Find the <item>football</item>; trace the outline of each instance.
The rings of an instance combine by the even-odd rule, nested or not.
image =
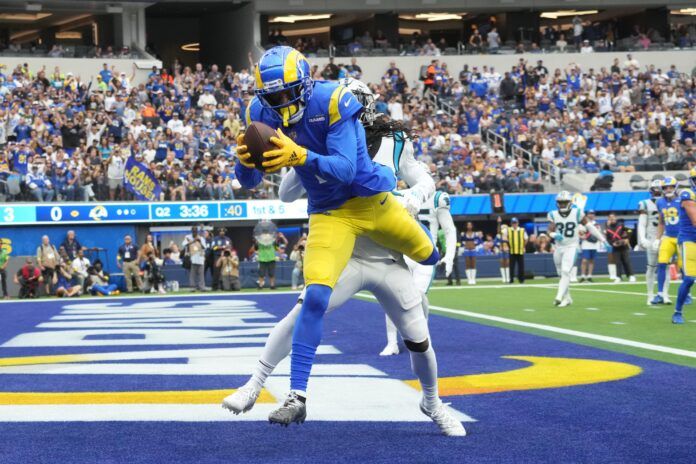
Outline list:
[[[263,153],[267,151],[277,149],[276,145],[270,142],[270,138],[277,135],[274,129],[267,125],[260,122],[252,122],[247,129],[244,135],[244,142],[248,148],[248,152],[251,154],[252,158],[251,158],[257,169],[264,171],[262,164],[264,160],[263,157]]]

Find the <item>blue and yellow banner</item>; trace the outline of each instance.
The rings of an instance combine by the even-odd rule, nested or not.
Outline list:
[[[126,163],[125,174],[125,185],[128,190],[136,196],[139,200],[156,201],[160,200],[162,190],[157,180],[148,168],[144,165],[136,161],[133,157],[129,157]]]

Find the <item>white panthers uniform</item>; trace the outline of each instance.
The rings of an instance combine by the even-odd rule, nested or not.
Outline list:
[[[584,216],[583,211],[574,204],[567,215],[562,215],[557,209],[548,213],[547,219],[555,224],[555,232],[561,236],[561,240],[556,240],[556,248],[554,252],[554,263],[558,274],[561,278],[559,285],[559,291],[556,299],[561,300],[569,296],[569,285],[571,271],[575,264],[579,243],[579,227]]]
[[[647,199],[639,202],[639,206],[638,241],[638,245],[647,252],[647,265],[653,267],[657,264],[658,248],[656,245],[657,232],[659,223],[659,212],[656,203],[653,199]]]
[[[346,302],[361,290],[367,290],[372,292],[405,339],[412,340],[421,340],[428,338],[427,325],[424,320],[424,311],[411,311],[410,309],[422,307],[425,302],[417,288],[402,255],[379,246],[367,237],[362,236],[357,238],[351,259],[339,278],[331,295],[327,311],[331,311]],[[435,189],[434,182],[422,163],[415,160],[412,142],[399,133],[395,133],[393,137],[383,137],[378,150],[373,159],[391,169],[410,186],[409,190],[401,192],[402,195],[411,195],[425,199],[432,196]],[[300,198],[304,190],[295,171],[291,170],[282,180],[279,191],[280,199],[285,202],[290,202]],[[296,318],[299,313],[299,309],[290,313],[286,317]]]
[[[445,240],[446,252],[443,261],[456,259],[456,229],[451,215],[450,206],[450,199],[448,193],[441,191],[436,191],[424,202],[423,207],[418,214],[418,218],[428,229],[433,240],[437,242],[438,230],[443,229],[445,236]],[[432,282],[435,270],[433,266],[428,266],[422,265],[406,257],[405,259],[413,275],[416,286],[421,293],[426,294]]]

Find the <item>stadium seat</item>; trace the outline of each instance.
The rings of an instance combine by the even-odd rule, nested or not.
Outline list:
[[[653,174],[651,181],[658,180],[662,180],[666,177],[662,174],[655,174],[654,176]]]
[[[648,182],[642,175],[638,174],[634,174],[630,179],[629,183],[630,183],[632,189],[635,190],[644,190],[648,188]]]
[[[688,179],[686,175],[683,173],[678,173],[674,176],[677,181],[682,182],[687,180]]]

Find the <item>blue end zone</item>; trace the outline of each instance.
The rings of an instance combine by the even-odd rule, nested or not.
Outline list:
[[[692,438],[696,411],[689,401],[696,385],[696,370],[608,351],[433,315],[430,322],[433,345],[439,358],[439,377],[498,372],[526,367],[522,361],[500,358],[508,355],[581,358],[621,362],[641,366],[643,373],[623,380],[570,387],[445,397],[454,408],[478,420],[465,424],[470,435],[460,440],[440,436],[434,425],[426,422],[336,422],[310,421],[301,426],[285,429],[258,422],[231,421],[227,422],[51,422],[3,423],[4,406],[0,406],[0,463],[66,462],[75,463],[113,462],[144,463],[194,462],[199,463],[228,462],[260,463],[277,462],[474,462],[478,463],[567,462],[692,462],[696,447]],[[335,346],[342,354],[317,357],[317,363],[369,365],[397,379],[412,379],[407,354],[386,358],[377,356],[385,341],[383,313],[376,304],[355,300],[325,318],[323,345]],[[246,375],[45,375],[0,373],[0,391],[72,391],[226,389],[240,385]],[[86,304],[87,300],[0,304],[4,322],[0,330],[0,342],[6,343],[21,333],[46,331],[35,327],[61,312],[61,305]],[[0,347],[0,358],[48,354],[228,347],[224,342],[212,345],[146,345],[71,347]],[[294,304],[296,295],[240,295],[229,299],[253,300],[264,311],[280,317]],[[202,298],[142,299],[100,299],[99,304],[115,303],[168,302],[182,307],[184,301],[221,299],[225,297],[207,296]],[[347,409],[359,408],[359,404],[348,402],[336,406]],[[249,341],[235,346],[260,346],[259,342]],[[172,363],[172,357],[158,361]]]

